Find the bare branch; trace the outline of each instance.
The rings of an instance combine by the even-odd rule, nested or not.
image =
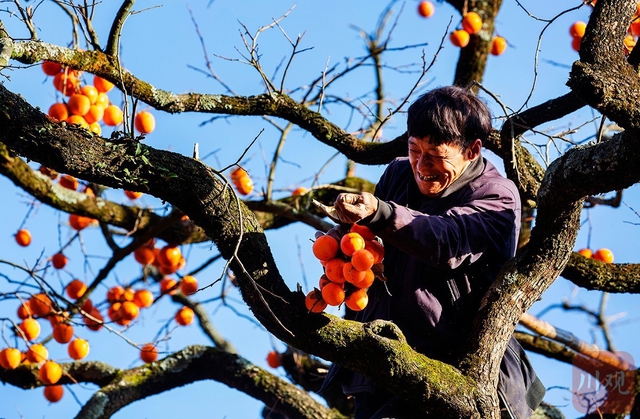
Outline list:
[[[198,320],[200,327],[203,331],[211,340],[215,346],[221,350],[235,355],[237,352],[234,346],[219,333],[210,320],[207,312],[205,309],[203,304],[197,303],[180,293],[172,296],[173,300],[193,310]]]
[[[130,11],[136,0],[123,0],[123,1],[113,21],[108,38],[107,44],[104,52],[108,56],[115,57],[118,55],[119,41],[122,28],[125,22],[130,15]]]
[[[29,31],[32,40],[38,40],[37,32],[33,20],[34,13],[36,8],[43,2],[40,2],[34,9],[34,6],[27,6],[27,8],[23,8],[18,0],[13,0],[21,16],[21,20],[27,27]]]
[[[636,368],[632,365],[629,365],[626,361],[618,357],[612,352],[600,348],[596,345],[587,343],[579,339],[570,332],[558,329],[549,323],[535,317],[528,313],[524,313],[520,319],[520,324],[541,335],[561,343],[578,352],[619,369],[626,370],[630,370]]]
[[[573,253],[569,262],[562,273],[562,276],[580,287],[591,290],[598,290],[613,293],[640,293],[640,265],[636,264],[607,264],[591,258],[587,258],[577,253]]]

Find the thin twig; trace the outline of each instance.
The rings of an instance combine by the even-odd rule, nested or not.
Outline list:
[[[19,0],[13,0],[22,18],[21,20],[27,27],[29,31],[32,40],[38,40],[37,33],[33,20],[33,16],[36,9],[32,6],[28,6],[26,9],[21,6]],[[42,1],[35,7],[37,8],[42,2]]]
[[[527,11],[522,5],[519,0],[516,0],[516,3],[531,17],[537,20],[547,22],[542,30],[539,35],[536,47],[536,51],[534,61],[534,76],[531,88],[529,92],[527,97],[521,106],[515,113],[518,113],[527,106],[528,103],[533,94],[537,83],[538,73],[538,68],[540,48],[542,40],[544,33],[550,26],[553,22],[562,16],[573,11],[577,10],[585,4],[582,3],[575,7],[570,8],[561,12],[552,18],[548,20],[541,19],[536,17]]]
[[[208,70],[207,76],[212,77],[216,81],[222,85],[229,94],[235,95],[235,93],[217,74],[213,69],[211,61],[209,57],[205,42],[200,30],[199,26],[196,20],[192,10],[187,3],[187,8],[189,12],[190,16],[200,42],[202,50],[204,55],[206,66]]]
[[[286,127],[281,130],[281,134],[278,143],[274,152],[272,160],[270,165],[269,170],[267,181],[267,187],[265,195],[265,200],[269,202],[272,198],[273,188],[275,177],[275,173],[278,161],[281,155],[284,145],[289,134],[293,126],[293,123],[288,123]]]

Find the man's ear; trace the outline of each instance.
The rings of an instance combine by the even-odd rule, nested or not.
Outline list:
[[[466,152],[468,160],[475,160],[480,154],[482,146],[482,143],[480,139],[476,139],[469,147],[468,145]]]

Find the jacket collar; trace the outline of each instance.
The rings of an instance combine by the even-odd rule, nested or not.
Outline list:
[[[444,190],[440,197],[445,197],[450,195],[459,190],[481,174],[485,166],[483,157],[480,154],[474,161],[473,160],[459,178],[454,181],[449,187]]]

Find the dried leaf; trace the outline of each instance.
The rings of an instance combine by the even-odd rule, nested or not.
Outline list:
[[[375,276],[382,281],[386,283],[387,279],[384,274],[384,265],[381,263],[377,263],[379,264],[376,264],[371,268]]]

